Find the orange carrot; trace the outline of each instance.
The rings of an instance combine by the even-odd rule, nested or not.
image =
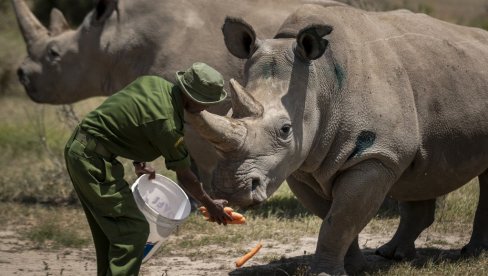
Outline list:
[[[243,218],[238,220],[227,221],[227,224],[245,224],[246,220],[243,216]]]
[[[240,267],[257,253],[262,247],[262,245],[260,241],[258,244],[247,253],[236,261],[235,263],[236,267]]]
[[[243,215],[236,212],[233,212],[229,215],[231,216],[233,220],[240,220],[244,218],[244,216]]]
[[[227,213],[233,212],[234,210],[230,207],[224,207],[224,211]],[[207,210],[205,206],[201,206],[200,208],[199,206],[199,210],[202,212],[207,212]]]
[[[245,217],[241,214],[236,212],[233,212],[233,209],[229,207],[225,207],[224,210],[227,214],[233,218],[233,219],[234,220],[226,222],[229,224],[244,224],[246,220],[245,221]],[[209,219],[209,214],[207,210],[204,206],[198,208],[201,212],[203,216],[204,215],[207,221],[214,222],[214,220]]]

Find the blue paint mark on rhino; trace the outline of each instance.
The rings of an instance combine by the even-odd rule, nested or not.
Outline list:
[[[346,74],[343,68],[338,64],[334,62],[334,69],[336,77],[338,82],[339,88],[342,88],[344,79],[346,78]]]
[[[376,138],[376,134],[374,132],[370,131],[362,131],[357,138],[356,142],[356,146],[351,154],[348,158],[348,160],[356,156],[358,156],[362,154],[365,150],[373,145]]]
[[[267,63],[263,64],[262,69],[262,74],[264,77],[264,79],[268,79],[273,77],[275,73],[275,68],[276,64],[275,64],[274,60],[269,63]]]

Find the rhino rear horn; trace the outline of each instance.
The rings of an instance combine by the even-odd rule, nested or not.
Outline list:
[[[296,48],[298,54],[303,58],[307,60],[314,60],[322,56],[326,49],[328,45],[328,41],[325,39],[323,37],[329,34],[333,31],[333,27],[328,25],[311,25],[302,29],[298,34],[296,40],[297,43]]]
[[[55,36],[60,34],[70,29],[69,25],[67,21],[61,11],[55,8],[51,10],[49,32],[51,36]]]
[[[18,23],[22,34],[26,43],[28,50],[37,41],[48,36],[48,31],[39,21],[34,14],[33,14],[24,0],[12,0],[12,2]]]
[[[244,59],[248,59],[252,54],[258,45],[258,41],[256,37],[256,34],[252,26],[240,18],[226,17],[225,21],[222,27],[222,31],[224,36],[224,39],[226,46],[230,53],[239,58]]]
[[[247,93],[241,85],[235,80],[231,78],[230,82],[230,86],[232,106],[232,117],[235,118],[256,117],[260,117],[263,113],[263,106],[253,98],[251,94]]]

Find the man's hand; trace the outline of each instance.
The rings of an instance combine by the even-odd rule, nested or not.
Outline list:
[[[155,178],[155,169],[150,166],[145,163],[147,162],[137,162],[135,161],[133,162],[135,174],[139,177],[143,175],[144,174],[149,174],[149,178],[150,180]]]
[[[223,208],[228,204],[227,200],[220,199],[210,200],[207,204],[203,204],[206,208],[209,215],[209,219],[218,223],[218,224],[222,224],[226,225],[228,221],[232,221],[233,220],[231,216],[227,213],[225,212]]]

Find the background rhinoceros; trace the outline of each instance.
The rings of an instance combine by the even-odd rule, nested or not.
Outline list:
[[[266,36],[274,33],[288,14],[297,8],[302,1],[298,0],[275,1],[253,0],[246,1],[232,0],[183,1],[177,0],[162,1],[154,0],[99,0],[80,26],[74,30],[70,29],[62,13],[56,9],[52,10],[49,29],[45,28],[29,9],[24,0],[12,0],[20,28],[27,46],[28,56],[18,70],[18,76],[29,96],[34,102],[54,104],[67,104],[94,96],[108,96],[122,88],[140,75],[159,75],[173,82],[176,71],[184,70],[197,61],[205,62],[220,71],[226,80],[232,77],[241,79],[242,62],[234,58],[228,53],[222,40],[221,25],[226,15],[243,16],[258,27],[259,31]],[[185,141],[200,170],[201,176],[208,184],[216,155],[211,147],[188,127]],[[230,107],[228,103],[213,107],[212,111],[224,115]],[[318,0],[321,5],[341,5],[333,1]]]
[[[323,219],[318,239],[313,272],[344,273],[344,257],[356,269],[363,267],[364,262],[355,240],[362,229],[375,214],[387,194],[402,202],[400,225],[393,239],[378,250],[382,256],[401,258],[414,254],[414,240],[434,219],[435,197],[449,193],[479,175],[480,196],[471,239],[463,249],[466,254],[488,249],[488,32],[480,29],[457,26],[424,15],[403,11],[375,13],[348,7],[323,7],[315,5],[305,5],[289,16],[273,39],[259,39],[251,25],[239,19],[227,18],[223,28],[226,45],[232,54],[247,61],[245,68],[245,89],[232,80],[233,112],[231,119],[205,112],[198,116],[187,116],[200,134],[211,142],[223,153],[214,176],[214,187],[219,196],[241,206],[248,206],[265,201],[286,178],[291,189],[305,206]]]

